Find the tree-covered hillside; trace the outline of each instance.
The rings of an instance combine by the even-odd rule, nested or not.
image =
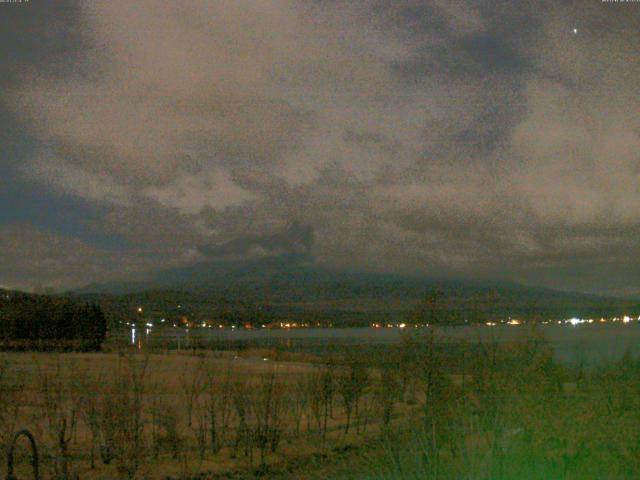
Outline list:
[[[77,303],[67,298],[27,294],[18,292],[0,291],[0,340],[7,349],[16,344],[31,347],[53,348],[57,345],[66,348],[77,348],[85,350],[95,350],[99,349],[106,336],[106,319],[100,307],[94,304],[85,304]]]

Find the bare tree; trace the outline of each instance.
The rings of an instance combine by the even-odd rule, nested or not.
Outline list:
[[[308,399],[308,404],[309,412],[307,415],[307,430],[311,432],[312,424],[311,420],[313,419],[315,423],[315,427],[318,431],[322,431],[322,416],[323,408],[322,385],[322,370],[319,368],[315,368],[305,375],[305,385],[306,395]]]
[[[368,371],[359,358],[352,354],[347,354],[346,363],[337,373],[337,393],[340,395],[345,412],[346,417],[345,428],[345,434],[348,434],[351,422],[352,415],[355,413],[357,419],[359,415],[359,408],[360,400],[367,385],[369,380]]]
[[[100,424],[99,393],[99,389],[105,381],[101,376],[96,377],[86,370],[75,377],[76,382],[75,387],[79,393],[75,402],[75,408],[89,433],[90,437],[90,467],[93,471],[96,467],[95,459],[97,450],[99,446],[101,429]]]
[[[283,394],[283,387],[281,383],[276,380],[275,373],[271,372],[270,373],[262,375],[253,396],[252,406],[255,420],[254,437],[258,448],[260,452],[260,460],[262,465],[265,465],[266,454],[268,450],[275,453],[279,444],[282,432]]]
[[[210,450],[214,454],[218,453],[224,440],[231,412],[232,397],[231,378],[232,378],[231,365],[229,364],[223,377],[218,376],[214,367],[210,367],[206,372],[205,393],[204,407],[206,411],[205,419],[208,424]]]
[[[320,395],[322,410],[322,440],[323,448],[325,443],[328,425],[328,420],[331,415],[334,393],[334,369],[332,363],[328,363],[321,372],[320,381]]]
[[[152,449],[154,458],[158,459],[163,446],[168,446],[173,459],[177,459],[180,453],[182,438],[179,431],[178,416],[175,404],[163,394],[162,386],[154,385],[152,388],[151,403],[150,407],[151,423]]]
[[[233,458],[237,457],[240,448],[242,447],[244,452],[245,457],[252,456],[252,441],[251,434],[248,422],[249,408],[251,400],[248,386],[243,382],[235,382],[233,386],[232,400],[234,405],[236,422],[235,429],[235,437],[232,454]]]
[[[123,478],[132,479],[134,478],[144,459],[143,424],[143,400],[146,387],[146,376],[149,359],[147,355],[141,356],[129,354],[113,373],[108,390],[101,398],[102,427],[105,444],[103,448],[103,459],[107,464],[114,458],[117,462],[118,471]]]
[[[398,374],[393,364],[383,363],[380,370],[375,391],[375,396],[379,405],[379,410],[381,415],[384,431],[388,432],[392,418],[394,405],[399,399],[399,392],[400,382]]]
[[[196,360],[194,366],[191,361],[186,363],[185,371],[181,377],[181,388],[184,400],[184,404],[187,412],[187,426],[191,429],[194,405],[198,398],[204,391],[206,387],[206,360],[204,356],[199,356]]]
[[[307,411],[307,418],[310,417],[308,410],[309,398],[309,393],[307,388],[307,379],[302,375],[296,375],[295,379],[291,384],[289,398],[291,415],[295,426],[295,431],[296,435],[300,435],[301,429],[302,418]]]
[[[72,475],[71,458],[69,447],[76,425],[77,418],[68,383],[65,382],[59,355],[56,359],[54,372],[48,372],[44,369],[40,369],[40,389],[43,412],[47,430],[53,443],[55,452],[52,465],[54,479],[65,480],[70,479]]]

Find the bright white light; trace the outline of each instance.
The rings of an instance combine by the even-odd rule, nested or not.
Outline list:
[[[578,30],[575,26],[572,31],[574,35],[577,35],[578,34]]]
[[[579,324],[584,323],[584,320],[583,320],[576,318],[572,318],[568,320],[567,321],[567,322],[574,326]]]
[[[625,315],[623,318],[623,322],[625,323],[629,323],[631,320],[631,318],[630,317]]]
[[[143,312],[143,308],[142,307],[138,307],[137,309],[138,313],[142,313]]]
[[[146,326],[151,328],[152,326],[153,328],[153,324],[151,323],[146,323]]]
[[[405,323],[401,323],[399,326],[399,328],[403,329],[404,327],[405,329],[406,325]]]
[[[136,331],[135,327],[132,327],[131,330],[131,341],[132,345],[135,344],[136,332]]]

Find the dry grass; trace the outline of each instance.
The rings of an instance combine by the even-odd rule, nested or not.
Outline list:
[[[2,353],[1,361],[5,368],[0,387],[13,391],[11,401],[5,403],[18,406],[11,423],[3,426],[6,431],[24,427],[34,432],[39,443],[44,464],[42,470],[52,478],[110,479],[123,478],[194,478],[199,472],[208,472],[208,479],[235,472],[266,471],[286,471],[292,464],[304,464],[305,460],[343,446],[361,442],[380,431],[377,398],[374,389],[363,397],[358,420],[351,419],[351,430],[345,435],[346,415],[335,386],[320,418],[312,412],[310,398],[316,396],[312,390],[300,395],[300,389],[307,389],[311,378],[327,371],[325,366],[307,362],[308,358],[299,357],[292,361],[273,360],[274,352],[253,350],[240,356],[231,353],[183,354],[51,353]],[[248,433],[243,436],[238,407],[238,401],[247,409]],[[403,403],[394,409],[394,419],[413,408]],[[110,464],[103,463],[105,446],[110,444]],[[218,444],[214,449],[211,430],[213,416]],[[18,463],[18,472],[27,470],[25,456]],[[268,378],[272,378],[276,389],[266,389]],[[2,464],[0,475],[6,475]]]

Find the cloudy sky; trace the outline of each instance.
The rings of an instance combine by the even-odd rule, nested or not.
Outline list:
[[[69,289],[91,282],[139,278],[161,269],[226,258],[255,258],[297,251],[323,266],[350,269],[510,279],[523,283],[594,292],[640,294],[640,68],[640,3],[604,3],[599,0],[562,1],[374,0],[43,1],[0,4],[0,287]]]

